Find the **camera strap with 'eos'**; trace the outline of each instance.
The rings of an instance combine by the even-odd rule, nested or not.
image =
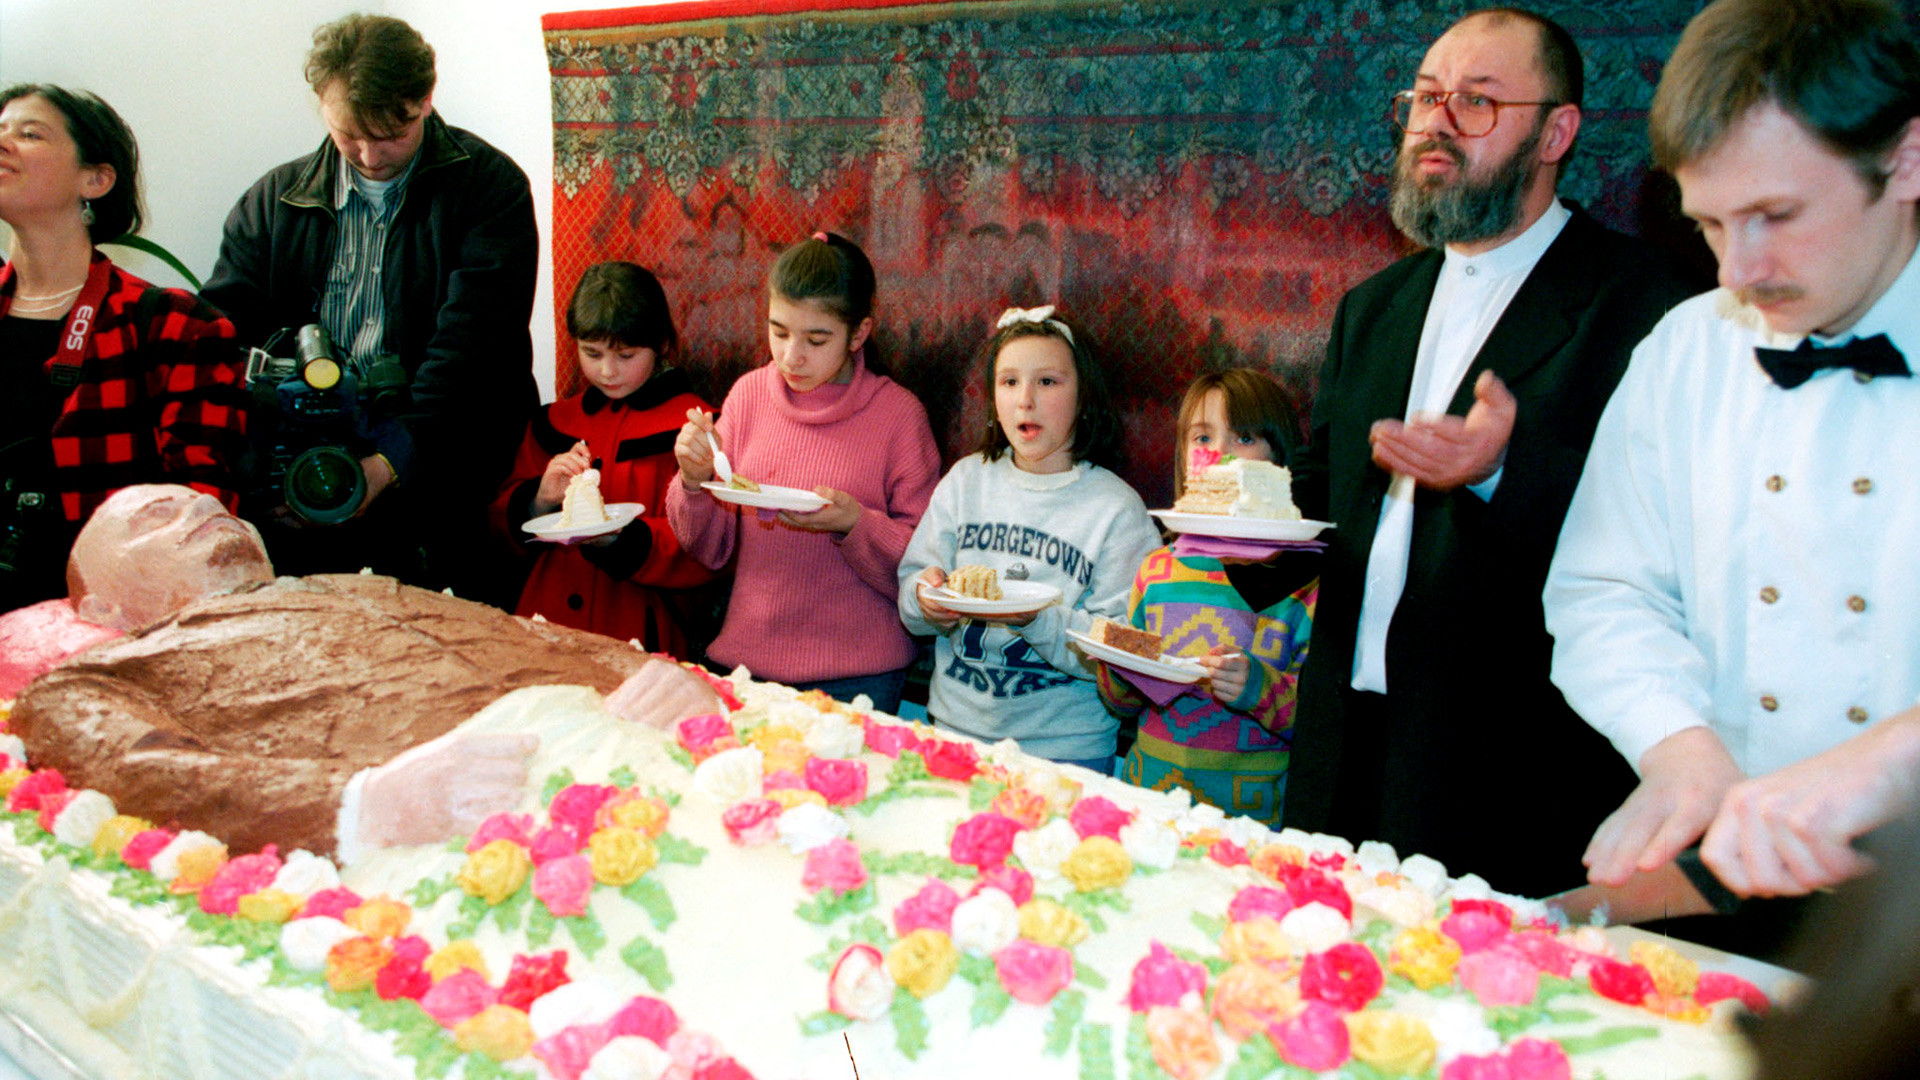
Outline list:
[[[100,313],[100,307],[107,291],[112,262],[104,258],[95,258],[90,267],[86,282],[74,306],[69,313],[57,350],[47,371],[49,381],[61,390],[70,389],[80,381],[82,359]]]

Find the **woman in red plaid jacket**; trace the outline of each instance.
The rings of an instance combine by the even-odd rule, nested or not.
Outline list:
[[[78,526],[113,491],[133,483],[170,480],[210,493],[232,508],[237,504],[235,469],[246,444],[243,381],[230,322],[188,292],[158,288],[116,267],[93,245],[138,230],[141,217],[135,140],[119,114],[95,96],[43,85],[20,85],[0,91],[0,216],[14,232],[7,263],[0,267],[0,611],[66,594],[64,560]]]

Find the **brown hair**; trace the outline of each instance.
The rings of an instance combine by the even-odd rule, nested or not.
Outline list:
[[[997,358],[1009,342],[1028,337],[1050,337],[1067,345],[1074,360],[1077,402],[1071,457],[1076,463],[1084,460],[1111,469],[1118,465],[1124,440],[1120,416],[1114,407],[1104,371],[1095,354],[1087,330],[1056,313],[1043,321],[1015,321],[997,329],[985,348],[984,379],[988,414],[983,437],[977,449],[987,461],[996,460],[1011,447],[994,408]]]
[[[39,96],[62,115],[82,166],[109,166],[114,172],[114,183],[104,195],[88,201],[95,217],[88,227],[90,241],[97,244],[138,232],[143,220],[137,144],[130,127],[112,107],[91,92],[70,90],[50,84],[17,84],[0,92],[0,108],[19,98]]]
[[[1228,424],[1235,433],[1254,435],[1265,440],[1273,450],[1275,464],[1289,465],[1298,441],[1298,413],[1287,391],[1265,371],[1249,368],[1232,368],[1202,374],[1190,386],[1183,397],[1175,430],[1174,489],[1176,499],[1183,494],[1187,463],[1186,436],[1209,393],[1219,389],[1225,396],[1225,411]]]
[[[1716,0],[1690,21],[1664,70],[1650,107],[1649,132],[1655,165],[1670,172],[1711,152],[1753,107],[1773,102],[1837,155],[1849,160],[1877,200],[1888,178],[1884,163],[1907,126],[1920,112],[1920,48],[1896,10],[1878,0]]]
[[[655,275],[635,263],[609,260],[587,268],[572,293],[566,313],[567,329],[576,342],[608,342],[629,348],[651,348],[663,366],[678,350],[678,338],[666,294]]]
[[[345,101],[357,125],[370,137],[381,138],[397,134],[416,118],[417,106],[430,95],[436,83],[434,50],[408,23],[396,18],[359,13],[348,16],[316,28],[305,68],[306,79],[317,94],[336,79],[344,82]]]

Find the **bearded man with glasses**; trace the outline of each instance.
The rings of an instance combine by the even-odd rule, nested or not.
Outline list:
[[[1647,249],[1555,197],[1580,127],[1584,72],[1577,46],[1564,28],[1532,12],[1496,8],[1461,18],[1427,51],[1412,88],[1393,97],[1390,114],[1403,133],[1390,198],[1395,226],[1424,248],[1350,291],[1335,317],[1315,404],[1311,445],[1295,472],[1295,498],[1307,516],[1332,521],[1312,644],[1302,681],[1284,823],[1429,854],[1509,892],[1539,895],[1582,883],[1581,854],[1593,829],[1632,787],[1633,779],[1548,680],[1551,643],[1543,626],[1540,590],[1594,427],[1635,343],[1688,292]]]

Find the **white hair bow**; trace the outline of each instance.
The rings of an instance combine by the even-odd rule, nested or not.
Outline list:
[[[995,325],[997,331],[1017,323],[1028,323],[1044,325],[1056,330],[1071,346],[1074,342],[1070,328],[1061,320],[1053,317],[1057,306],[1049,304],[1032,308],[1010,307],[1004,310],[998,318]]]

